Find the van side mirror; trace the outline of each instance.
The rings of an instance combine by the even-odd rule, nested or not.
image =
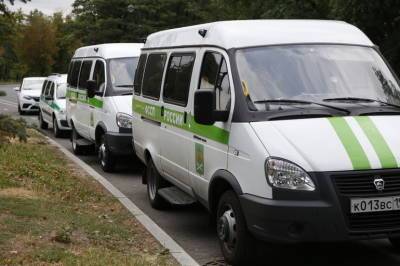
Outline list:
[[[97,87],[97,82],[94,80],[88,80],[87,83],[87,96],[88,98],[92,98],[96,95]]]
[[[207,90],[197,90],[194,95],[194,116],[195,122],[200,124],[207,125],[213,125],[216,121],[226,122],[229,117],[229,111],[217,111],[215,107],[215,94],[214,90]]]

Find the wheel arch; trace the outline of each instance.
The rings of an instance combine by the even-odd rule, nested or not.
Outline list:
[[[107,128],[105,124],[103,122],[99,122],[96,127],[95,132],[95,142],[97,146],[99,144],[101,135],[107,132]]]
[[[209,189],[208,194],[208,206],[210,213],[214,216],[216,215],[216,211],[218,204],[219,199],[222,195],[222,194],[228,190],[232,190],[238,195],[243,195],[242,189],[239,183],[236,178],[233,174],[226,170],[220,169],[215,172],[210,181]]]

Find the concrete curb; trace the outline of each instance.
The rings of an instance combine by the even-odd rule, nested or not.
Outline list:
[[[150,233],[167,249],[169,250],[171,254],[181,265],[188,266],[199,266],[199,264],[177,243],[139,208],[128,198],[119,190],[115,187],[105,178],[88,165],[73,154],[58,143],[50,138],[45,136],[50,143],[57,147],[71,160],[78,165],[97,181],[104,187],[126,207],[129,211],[146,229]]]

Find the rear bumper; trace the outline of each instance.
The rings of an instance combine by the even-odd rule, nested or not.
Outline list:
[[[132,133],[106,133],[106,140],[109,146],[110,150],[114,155],[121,156],[125,156],[134,154],[134,150],[132,144]]]
[[[378,175],[387,180],[392,177],[400,176],[400,170],[363,171],[342,173],[310,173],[317,186],[318,190],[314,192],[300,192],[274,191],[274,199],[268,199],[246,194],[239,196],[242,209],[244,213],[249,231],[260,240],[288,243],[305,242],[321,242],[344,241],[368,239],[380,239],[392,237],[400,237],[400,211],[354,214],[350,214],[350,198],[358,198],[383,197],[389,195],[400,195],[400,191],[388,191],[385,196],[371,189],[367,194],[356,194],[348,195],[346,190],[341,190],[336,183],[335,178],[348,178],[349,182],[355,182],[367,180],[371,175],[371,186],[373,186],[373,177]],[[358,193],[356,190],[351,193]]]

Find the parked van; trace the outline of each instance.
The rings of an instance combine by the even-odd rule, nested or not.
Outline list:
[[[100,162],[104,171],[113,171],[117,156],[133,154],[131,117],[133,82],[139,55],[143,44],[102,44],[78,49],[73,56],[69,69],[68,77],[67,110],[67,118],[72,130],[72,147],[75,154],[80,154],[86,149],[93,146],[97,148]]]
[[[223,254],[229,263],[239,264],[249,259],[256,239],[285,242],[336,241],[359,239],[389,238],[395,246],[400,247],[400,87],[395,75],[382,57],[377,47],[357,28],[347,23],[334,21],[258,20],[220,22],[158,32],[149,36],[141,54],[135,80],[133,103],[134,142],[136,154],[147,166],[144,180],[147,184],[149,200],[153,207],[162,208],[166,202],[180,204],[198,201],[207,207],[215,218],[219,240]]]
[[[20,86],[21,87],[15,87],[14,89],[18,94],[17,98],[18,102],[18,111],[20,115],[27,113],[37,112],[39,109],[39,101],[41,89],[44,81],[46,77],[28,77],[24,78]]]
[[[71,131],[67,121],[66,116],[66,102],[67,80],[67,75],[54,74],[45,79],[40,96],[40,101],[39,108],[40,106],[39,117],[39,125],[41,129],[47,129],[49,124],[53,125],[52,126],[55,137],[60,137],[66,131]]]

